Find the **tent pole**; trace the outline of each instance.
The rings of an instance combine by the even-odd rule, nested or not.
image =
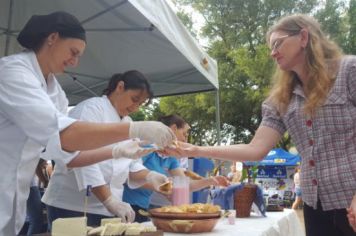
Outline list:
[[[82,26],[83,25],[92,20],[112,10],[118,7],[119,7],[124,4],[127,3],[127,0],[122,0],[124,1],[118,2],[119,3],[113,5],[106,9],[82,21],[81,22]]]
[[[75,83],[76,83],[82,87],[96,97],[99,95],[97,94],[93,91],[87,86],[82,83],[74,76],[70,75]]]
[[[10,29],[12,21],[13,7],[13,1],[15,0],[11,0],[9,4],[9,15],[8,19],[7,32],[5,32],[6,34],[5,51],[4,55],[6,56],[9,54],[10,34]]]
[[[217,141],[218,145],[221,145],[221,135],[220,128],[221,124],[219,123],[221,123],[220,118],[220,108],[219,93],[219,89],[217,89],[215,94],[215,98],[216,114],[216,123],[217,137]]]
[[[219,89],[216,89],[215,92],[215,102],[216,112],[215,112],[216,117],[216,121],[217,139],[217,143],[219,147],[221,145],[221,141],[220,122],[220,104],[219,93]],[[219,175],[222,175],[221,170],[222,165],[223,161],[219,160],[216,160],[216,166],[218,169]]]

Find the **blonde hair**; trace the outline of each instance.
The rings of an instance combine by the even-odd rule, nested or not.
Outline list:
[[[309,36],[308,42],[305,48],[305,58],[306,60],[305,67],[309,77],[308,83],[303,85],[305,89],[307,99],[303,109],[306,114],[312,115],[318,107],[322,105],[326,98],[334,82],[338,68],[339,62],[342,55],[341,49],[333,42],[327,38],[325,34],[321,31],[320,24],[312,17],[300,14],[283,17],[275,25],[270,28],[266,36],[268,42],[272,33],[276,31],[282,31],[291,34],[297,34],[303,29],[307,29]],[[295,72],[291,71],[284,71],[278,68],[277,67],[273,79],[274,83],[268,99],[276,106],[280,113],[285,113],[290,102],[293,90],[298,81]]]

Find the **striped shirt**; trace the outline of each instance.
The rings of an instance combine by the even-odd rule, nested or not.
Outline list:
[[[273,106],[266,101],[262,104],[262,119],[261,126],[266,126],[274,129],[283,134],[288,131],[298,151],[302,158],[301,171],[301,187],[303,194],[303,201],[309,205],[316,209],[318,197],[324,210],[340,209],[349,207],[353,196],[356,192],[356,75],[356,56],[346,56],[342,59],[336,80],[326,100],[316,113],[312,118],[304,114],[303,109],[305,100],[305,96],[301,85],[297,85],[294,90],[291,100],[286,112],[281,116]]]

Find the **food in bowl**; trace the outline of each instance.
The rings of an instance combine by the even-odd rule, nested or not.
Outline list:
[[[221,209],[220,206],[216,205],[199,203],[194,203],[196,204],[185,204],[178,206],[166,206],[159,208],[154,209],[158,212],[171,213],[220,213]]]

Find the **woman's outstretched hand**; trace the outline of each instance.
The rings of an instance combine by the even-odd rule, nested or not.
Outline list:
[[[160,154],[164,156],[173,156],[178,158],[187,157],[194,157],[195,155],[195,153],[198,147],[194,145],[188,143],[177,141],[174,144],[164,148],[164,149],[159,151]]]

